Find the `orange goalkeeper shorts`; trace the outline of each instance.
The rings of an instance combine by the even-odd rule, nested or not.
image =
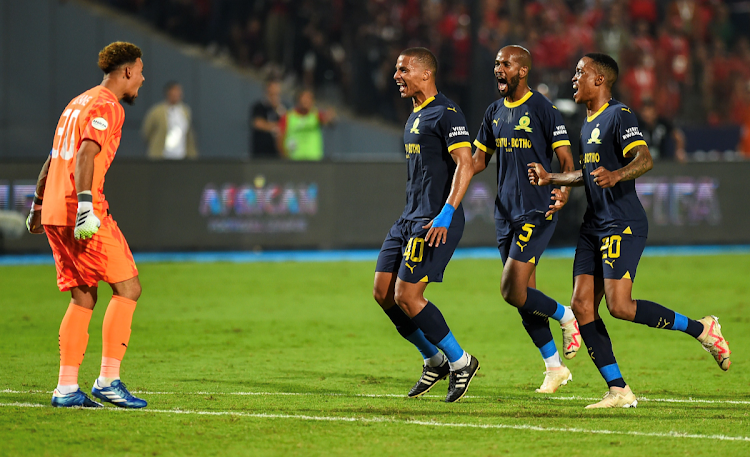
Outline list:
[[[116,222],[108,215],[101,220],[101,225],[97,233],[89,240],[74,240],[74,226],[44,226],[49,243],[53,252],[57,273],[57,284],[60,291],[67,291],[74,287],[81,286],[97,286],[99,281],[104,281],[111,284],[121,282],[137,276],[138,272],[130,249]]]

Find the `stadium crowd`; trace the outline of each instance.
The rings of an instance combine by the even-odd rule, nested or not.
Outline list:
[[[179,39],[203,45],[214,52],[230,55],[239,65],[293,78],[296,84],[319,89],[334,89],[359,114],[374,115],[396,123],[403,119],[406,109],[392,85],[393,64],[400,50],[417,44],[435,50],[441,66],[441,90],[462,106],[472,97],[471,90],[480,90],[483,99],[495,96],[491,88],[476,88],[476,72],[489,68],[499,47],[515,42],[531,50],[535,68],[532,88],[544,82],[551,98],[569,98],[572,92],[570,80],[577,59],[585,52],[600,51],[612,55],[621,65],[621,81],[615,96],[637,110],[650,101],[654,103],[660,116],[683,123],[733,124],[750,126],[750,2],[734,0],[628,0],[540,0],[536,1],[502,0],[452,1],[434,0],[98,0],[136,15]]]

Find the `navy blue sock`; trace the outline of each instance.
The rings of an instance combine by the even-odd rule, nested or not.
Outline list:
[[[423,332],[427,340],[438,347],[446,356],[451,363],[455,362],[461,358],[464,352],[452,334],[443,316],[439,310],[435,305],[428,301],[424,309],[411,319]]]
[[[634,322],[656,328],[662,328],[681,331],[690,335],[695,338],[699,337],[703,330],[703,326],[700,322],[690,319],[685,316],[663,306],[653,302],[645,300],[636,300],[637,306]]]
[[[402,337],[406,339],[417,347],[422,354],[424,359],[428,359],[438,353],[438,348],[427,340],[422,332],[417,326],[403,311],[399,306],[395,305],[384,311],[391,320]]]
[[[527,288],[527,300],[521,309],[531,314],[543,317],[552,317],[558,320],[562,319],[565,309],[562,305],[558,304],[555,300],[547,296],[537,289],[531,288]]]
[[[626,384],[621,374],[613,352],[611,342],[605,326],[602,320],[597,320],[579,327],[581,336],[592,360],[607,383],[609,387],[614,387],[625,388]]]
[[[548,318],[532,314],[522,309],[517,309],[522,318],[523,325],[536,347],[540,350],[543,358],[551,357],[556,352],[556,348],[551,331],[550,331]]]

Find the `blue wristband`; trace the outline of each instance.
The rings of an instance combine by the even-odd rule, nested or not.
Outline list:
[[[455,209],[452,205],[446,203],[439,214],[434,218],[432,227],[444,227],[446,228],[450,226]]]

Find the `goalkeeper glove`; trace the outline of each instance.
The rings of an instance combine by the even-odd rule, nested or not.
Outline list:
[[[39,234],[44,233],[43,225],[42,227],[41,222],[42,199],[35,194],[33,203],[30,209],[29,214],[26,220],[26,227],[29,233],[35,234]]]
[[[90,191],[86,191],[78,193],[78,207],[74,232],[74,236],[76,240],[85,240],[93,237],[99,229],[100,225],[100,220],[95,216],[93,208],[93,200]]]

